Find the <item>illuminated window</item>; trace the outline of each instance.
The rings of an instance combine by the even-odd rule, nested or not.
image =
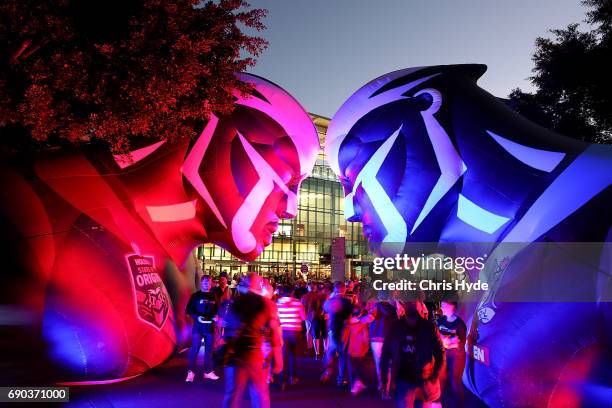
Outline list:
[[[287,237],[291,236],[292,225],[284,225],[280,224],[278,229],[273,235],[273,236],[278,237]]]

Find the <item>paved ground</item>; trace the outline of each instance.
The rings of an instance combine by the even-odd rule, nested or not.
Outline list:
[[[144,375],[128,381],[112,384],[82,387],[71,387],[71,400],[70,407],[97,408],[131,408],[140,406],[149,408],[164,407],[203,407],[210,408],[222,406],[223,392],[223,379],[213,382],[208,379],[205,383],[200,377],[195,384],[184,384],[187,363],[185,352],[161,366]],[[332,385],[321,385],[318,380],[322,364],[308,357],[301,357],[298,369],[302,374],[300,384],[283,391],[273,387],[271,391],[272,407],[283,408],[349,408],[370,407],[379,408],[392,407],[393,404],[380,400],[373,386],[357,397],[352,397],[347,389],[339,389]],[[482,408],[486,406],[475,401],[467,404],[467,408]],[[374,364],[370,361],[369,372],[374,376]],[[375,384],[373,377],[367,379],[369,384]],[[249,403],[245,396],[244,407],[250,407]]]

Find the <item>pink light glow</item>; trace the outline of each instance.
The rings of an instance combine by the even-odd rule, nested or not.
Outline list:
[[[143,159],[151,154],[156,150],[163,144],[165,143],[165,139],[161,141],[153,144],[133,151],[127,154],[123,154],[113,155],[115,161],[120,168],[123,169],[132,165]]]
[[[368,113],[377,108],[384,105],[407,97],[402,95],[422,83],[438,75],[436,74],[425,77],[374,96],[371,95],[393,80],[409,73],[421,69],[419,68],[411,68],[411,69],[395,71],[379,78],[365,85],[356,92],[347,100],[343,104],[333,117],[327,132],[325,146],[325,155],[331,168],[336,174],[340,174],[340,169],[338,161],[338,153],[343,140],[348,134],[350,130],[357,121]]]
[[[256,248],[256,239],[251,229],[257,216],[261,210],[265,201],[274,189],[275,184],[285,193],[288,202],[286,212],[292,216],[296,215],[296,205],[297,199],[295,193],[289,189],[280,177],[265,160],[242,135],[238,133],[241,142],[260,179],[250,192],[236,213],[232,221],[232,236],[237,247],[242,253],[248,253]]]
[[[199,168],[215,130],[219,119],[212,114],[205,128],[193,147],[185,161],[181,169],[185,177],[209,206],[212,211],[223,226],[228,228],[221,214],[209,192],[202,180],[199,174]]]
[[[194,218],[196,214],[196,200],[192,200],[187,202],[163,206],[145,206],[153,222],[172,222],[188,220]]]
[[[60,382],[55,385],[62,386],[68,386],[91,385],[99,385],[110,384],[124,381],[132,379],[138,377],[143,373],[139,374],[115,379],[103,380],[82,381],[70,382]]]
[[[238,78],[242,81],[254,84],[259,92],[270,102],[268,103],[256,97],[242,97],[238,91],[233,94],[237,97],[236,104],[247,106],[262,112],[266,114],[282,126],[296,147],[300,163],[300,174],[311,173],[315,163],[319,149],[319,141],[314,124],[306,112],[296,100],[286,92],[279,91],[276,86],[256,77],[246,74],[238,73]]]

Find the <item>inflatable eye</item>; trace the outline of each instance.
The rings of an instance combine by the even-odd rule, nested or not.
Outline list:
[[[439,109],[442,103],[442,97],[441,93],[437,90],[432,88],[427,88],[415,93],[413,97],[418,106],[421,111],[427,112],[431,114],[436,113]]]
[[[421,111],[426,111],[432,104],[434,100],[433,96],[429,93],[419,93],[412,98],[412,100],[416,107]]]

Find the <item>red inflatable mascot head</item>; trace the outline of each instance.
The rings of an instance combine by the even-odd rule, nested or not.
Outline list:
[[[51,374],[44,377],[78,382],[121,379],[139,374],[164,361],[178,348],[188,331],[183,310],[196,281],[192,250],[203,242],[215,242],[243,260],[253,260],[269,244],[281,218],[293,217],[296,213],[296,198],[301,180],[311,172],[319,149],[318,135],[307,113],[289,94],[273,83],[252,75],[239,74],[241,80],[253,84],[249,95],[235,94],[235,110],[228,116],[211,116],[197,140],[175,143],[160,142],[139,147],[128,155],[113,155],[105,148],[93,145],[72,149],[53,149],[24,153],[5,153],[0,166],[2,190],[5,195],[0,205],[2,253],[6,268],[0,278],[2,302],[28,319],[19,319],[11,326],[2,326],[15,341],[6,350],[11,369],[3,373],[14,379],[17,371],[41,372],[25,367],[32,349],[43,350],[34,363],[37,368],[46,360]]]
[[[236,108],[230,119],[223,120],[213,117],[190,152],[182,168],[183,175],[210,210],[206,219],[208,237],[213,242],[224,247],[238,257],[247,260],[253,260],[269,244],[281,218],[294,218],[297,208],[297,194],[300,183],[312,171],[318,150],[318,137],[308,116],[290,95],[260,78],[243,75],[241,79],[256,85],[256,92],[246,98],[237,95]]]

